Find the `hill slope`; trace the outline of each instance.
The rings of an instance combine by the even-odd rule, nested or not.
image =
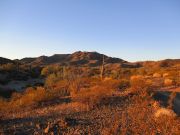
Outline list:
[[[83,52],[79,51],[72,54],[56,54],[52,56],[42,56],[35,58],[25,58],[20,60],[21,62],[25,64],[38,65],[44,65],[55,64],[66,65],[83,66],[98,66],[102,64],[103,54],[102,54],[95,52]],[[126,63],[126,61],[122,60],[123,59],[109,57],[105,55],[104,56],[105,60],[105,64],[114,63]]]
[[[1,57],[0,58],[0,64],[2,64],[13,63],[13,61],[9,59]]]

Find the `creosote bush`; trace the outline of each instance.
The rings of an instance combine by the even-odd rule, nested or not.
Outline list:
[[[167,135],[171,134],[178,135],[180,131],[180,122],[179,124],[180,119],[174,116],[162,115],[158,118],[154,115],[157,110],[161,108],[159,106],[154,108],[154,105],[155,101],[147,94],[145,96],[142,92],[140,95],[135,95],[130,98],[129,99],[128,104],[129,105],[122,108],[123,111],[122,111],[121,115],[117,114],[114,114],[115,120],[111,123],[110,127],[108,124],[108,127],[101,131],[105,134],[121,134],[126,135],[131,134],[154,135],[159,134],[163,135]]]
[[[5,101],[5,100],[3,101],[4,105],[5,106],[0,106],[6,110],[11,110],[15,109],[13,110],[20,109],[22,107],[30,107],[36,105],[37,105],[37,103],[46,99],[47,95],[47,94],[44,88],[40,87],[35,88],[37,89],[32,88],[28,88],[25,92],[21,94],[19,93],[14,93],[9,101]]]
[[[89,109],[95,108],[99,106],[102,103],[103,99],[109,96],[112,96],[114,92],[118,90],[119,82],[120,81],[114,80],[110,80],[106,81],[103,81],[94,86],[80,90],[80,92],[73,97],[73,99],[74,101],[83,103],[88,105]]]
[[[123,79],[119,81],[119,86],[118,87],[120,91],[123,90],[121,91],[125,90],[130,87],[130,81],[126,79]]]
[[[34,107],[39,105],[39,103],[46,101],[51,100],[58,97],[59,98],[60,98],[69,94],[64,87],[59,88],[52,90],[49,91],[43,88],[44,87],[40,87],[34,88],[30,87],[26,89],[25,92],[21,93],[14,93],[11,98],[12,99],[1,99],[0,101],[0,105],[1,111],[14,111],[18,109],[25,108],[29,108]]]

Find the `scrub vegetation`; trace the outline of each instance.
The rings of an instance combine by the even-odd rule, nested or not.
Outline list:
[[[72,134],[79,134],[122,135],[132,135],[136,134],[149,135],[168,135],[172,134],[177,135],[180,133],[180,120],[179,116],[180,112],[178,108],[180,101],[179,97],[180,87],[180,60],[148,61],[144,62],[130,63],[120,59],[108,57],[104,55],[93,52],[77,52],[70,55],[55,55],[50,57],[28,58],[16,61],[9,61],[0,65],[0,84],[1,88],[0,109],[0,133],[5,135],[14,134],[31,134],[38,135],[47,134],[51,135]],[[11,87],[7,87],[15,81],[16,83],[29,81],[36,79],[35,82],[24,87],[20,90]]]

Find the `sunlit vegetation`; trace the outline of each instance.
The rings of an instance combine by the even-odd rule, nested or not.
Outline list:
[[[160,134],[164,135],[175,134],[180,134],[180,124],[179,113],[175,108],[174,104],[178,95],[177,91],[172,92],[167,96],[162,94],[158,101],[153,97],[159,89],[176,88],[180,87],[180,74],[179,70],[180,66],[167,61],[163,62],[146,62],[138,63],[139,66],[135,67],[128,67],[118,66],[114,64],[110,66],[105,64],[103,68],[103,75],[101,65],[93,67],[85,66],[74,66],[55,64],[46,65],[39,67],[34,67],[30,65],[6,64],[0,66],[1,77],[0,75],[1,90],[5,89],[4,85],[16,79],[25,80],[35,78],[45,81],[41,86],[32,85],[31,87],[26,87],[21,91],[13,91],[8,97],[1,97],[0,102],[0,119],[5,122],[11,119],[16,120],[14,125],[9,124],[1,126],[2,133],[16,133],[39,134],[94,134],[111,135],[121,134],[125,135],[138,134],[153,135]],[[16,126],[22,130],[12,130]],[[22,119],[22,125],[19,125],[19,119]],[[165,98],[160,102],[161,96],[165,96]],[[6,83],[2,81],[6,79]]]

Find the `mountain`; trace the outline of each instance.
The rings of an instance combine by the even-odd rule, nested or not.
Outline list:
[[[14,63],[12,60],[6,58],[0,57],[0,64],[1,64]]]
[[[42,66],[54,64],[58,64],[63,66],[67,65],[72,66],[85,66],[94,67],[102,65],[103,58],[104,56],[104,63],[110,67],[111,67],[113,63],[113,66],[119,66],[127,68],[132,68],[141,67],[147,65],[155,65],[163,67],[170,66],[172,66],[178,63],[180,63],[180,59],[169,59],[158,61],[144,61],[131,63],[119,58],[110,57],[103,54],[101,54],[97,52],[86,52],[78,51],[71,54],[56,54],[51,56],[47,56],[33,57],[32,58],[28,57],[18,60],[12,60],[0,57],[0,64],[14,63],[18,62],[24,65],[38,66]]]
[[[104,56],[104,60],[105,64],[112,64],[117,63],[121,64],[123,63],[127,63],[127,62],[121,59],[117,58],[109,57],[105,55],[95,52],[84,52],[80,51],[70,54],[56,54],[52,56],[42,56],[34,58],[24,58],[19,61],[25,64],[38,65],[43,65],[56,64],[65,65],[82,66],[97,66],[101,65],[103,60],[103,56]]]

